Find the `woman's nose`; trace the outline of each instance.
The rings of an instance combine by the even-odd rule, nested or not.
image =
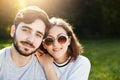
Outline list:
[[[54,46],[58,46],[59,44],[60,43],[56,40],[54,40],[53,44]]]

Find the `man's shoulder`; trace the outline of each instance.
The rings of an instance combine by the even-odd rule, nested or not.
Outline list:
[[[3,52],[4,53],[6,48],[2,48],[4,49],[0,49],[0,56]]]
[[[9,50],[10,48],[11,47],[7,47],[0,49],[0,55],[4,54],[8,48]]]

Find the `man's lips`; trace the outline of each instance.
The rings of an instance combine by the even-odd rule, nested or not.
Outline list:
[[[30,48],[34,48],[34,45],[30,43],[26,42],[20,42],[25,46]]]

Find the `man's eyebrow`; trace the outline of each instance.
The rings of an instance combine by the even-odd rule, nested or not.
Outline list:
[[[26,26],[22,26],[22,28],[26,28],[30,30],[32,30],[30,27]]]
[[[36,32],[39,34],[44,35],[42,32],[38,31]]]
[[[26,29],[33,30],[31,28],[27,26],[23,26],[23,28],[28,28]],[[36,32],[39,34],[44,35],[44,33],[39,31]]]

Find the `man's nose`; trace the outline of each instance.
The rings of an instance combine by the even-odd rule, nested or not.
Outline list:
[[[33,43],[34,42],[34,38],[35,38],[34,34],[29,34],[27,38],[27,40]]]

